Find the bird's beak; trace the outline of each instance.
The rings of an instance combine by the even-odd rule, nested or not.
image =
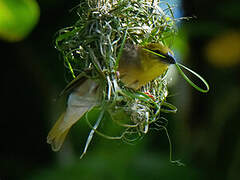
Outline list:
[[[176,61],[172,53],[170,52],[166,53],[168,54],[163,54],[160,52],[156,50],[151,50],[144,48],[143,48],[144,50],[158,56],[160,60],[168,64],[176,64]]]
[[[176,64],[176,60],[173,55],[172,53],[168,52],[167,57],[166,55],[166,59],[167,63],[172,64]]]

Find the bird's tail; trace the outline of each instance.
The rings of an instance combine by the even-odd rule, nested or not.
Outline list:
[[[97,93],[98,89],[99,89],[97,84],[93,80],[87,79],[71,93],[68,99],[68,105],[66,111],[59,118],[53,127],[50,131],[47,137],[47,143],[51,144],[52,150],[54,151],[58,151],[61,147],[67,135],[69,130],[86,112],[90,110],[97,104],[98,100]]]

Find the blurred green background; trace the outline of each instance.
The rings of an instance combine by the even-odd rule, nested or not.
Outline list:
[[[46,142],[46,136],[54,122],[65,108],[65,98],[55,99],[66,84],[65,77],[66,71],[63,66],[62,61],[54,47],[54,35],[57,30],[70,25],[76,21],[77,15],[68,11],[79,4],[79,0],[53,0],[29,1],[0,0],[0,41],[2,85],[2,117],[0,123],[1,144],[0,151],[0,180],[19,180],[85,179],[110,179],[123,180],[132,179],[158,179],[173,180],[177,179],[192,180],[204,179],[233,180],[240,178],[240,139],[239,132],[240,122],[238,117],[240,102],[240,24],[240,1],[236,0],[221,1],[193,0],[182,0],[180,4],[182,16],[197,17],[183,22],[179,26],[179,36],[175,39],[174,47],[180,61],[204,77],[210,83],[210,92],[206,94],[199,93],[191,87],[179,76],[173,76],[173,83],[170,88],[170,95],[168,100],[178,107],[178,114],[166,116],[169,121],[168,129],[173,143],[174,153],[174,159],[179,159],[187,166],[179,168],[169,162],[169,147],[166,135],[163,131],[150,131],[143,140],[132,146],[119,141],[112,141],[104,139],[96,135],[93,140],[85,157],[81,161],[79,158],[89,131],[85,122],[78,122],[72,129],[61,151],[57,153],[51,151],[50,147]],[[18,11],[21,15],[13,14]],[[10,7],[14,7],[12,12]]]

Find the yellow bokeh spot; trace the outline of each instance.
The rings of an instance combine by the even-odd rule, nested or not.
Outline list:
[[[205,52],[206,55],[209,62],[214,65],[221,67],[231,67],[236,65],[240,63],[240,32],[232,31],[228,31],[230,32],[225,32],[225,33],[218,36],[209,42],[206,47]]]

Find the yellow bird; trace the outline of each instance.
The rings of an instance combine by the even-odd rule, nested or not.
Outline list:
[[[120,74],[120,78],[123,83],[128,87],[132,88],[136,90],[140,88],[146,84],[150,81],[163,74],[168,68],[169,64],[175,64],[176,62],[173,56],[173,52],[169,48],[165,46],[161,43],[150,43],[144,46],[138,46],[126,47],[123,51],[121,58],[119,62],[119,66],[118,70]]]
[[[167,70],[169,65],[176,63],[172,51],[161,43],[150,43],[143,46],[133,46],[127,45],[123,50],[119,63],[118,71],[119,71],[121,80],[127,87],[132,88],[136,90],[140,88],[150,81],[163,74]],[[62,114],[49,133],[47,138],[47,142],[51,145],[53,151],[58,151],[61,147],[70,128],[88,111],[92,108],[97,105],[98,101],[99,86],[95,81],[79,76],[68,85],[65,89],[67,91],[73,89],[72,93],[69,95],[68,102],[67,110]]]

